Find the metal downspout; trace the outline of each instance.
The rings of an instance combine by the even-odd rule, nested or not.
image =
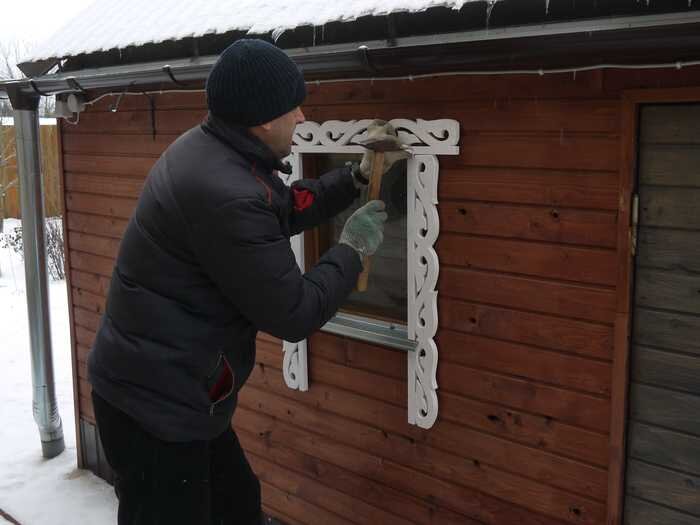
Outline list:
[[[30,342],[33,391],[33,416],[39,428],[43,456],[48,459],[59,455],[65,448],[61,419],[58,410],[55,388],[50,327],[48,285],[46,259],[44,205],[39,140],[38,96],[22,94],[19,90],[9,90],[9,95],[13,110],[16,135],[17,160],[20,188],[24,259]]]

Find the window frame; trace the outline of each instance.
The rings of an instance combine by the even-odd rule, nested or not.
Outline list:
[[[408,317],[406,325],[340,312],[321,329],[328,332],[406,351],[408,364],[408,422],[424,428],[431,428],[438,415],[437,386],[436,376],[438,353],[434,339],[438,325],[436,286],[439,272],[439,259],[433,247],[439,235],[437,184],[439,173],[438,155],[459,155],[459,123],[453,119],[423,120],[395,119],[390,121],[403,143],[411,147],[414,156],[407,162],[408,201],[407,216]],[[322,123],[307,121],[297,126],[293,139],[292,152],[287,159],[292,167],[292,173],[283,179],[287,185],[303,177],[303,160],[305,154],[363,154],[366,150],[359,144],[367,138],[367,128],[373,119],[364,119],[355,121],[330,120]],[[293,343],[283,341],[283,375],[288,388],[308,391],[307,341]],[[304,270],[304,233],[290,239],[299,267]]]

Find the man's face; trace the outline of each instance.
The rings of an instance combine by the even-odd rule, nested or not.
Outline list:
[[[276,157],[281,159],[287,156],[291,153],[292,142],[294,131],[297,125],[304,122],[305,118],[301,109],[298,107],[293,110],[268,123],[250,129],[251,131],[263,141],[269,147]]]

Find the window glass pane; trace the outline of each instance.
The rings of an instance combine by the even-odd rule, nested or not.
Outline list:
[[[407,200],[406,161],[400,161],[394,165],[390,171],[383,176],[380,197],[386,204],[388,216],[384,234],[384,241],[377,253],[372,256],[368,287],[365,292],[354,291],[341,310],[353,313],[405,323],[407,318],[407,244],[406,240],[407,222]],[[367,201],[367,189],[365,189],[351,207],[334,218],[329,225],[329,231],[326,237],[328,246],[320,246],[321,252],[338,242],[347,218]],[[361,155],[328,154],[318,156],[318,173],[324,173],[336,167],[341,167],[349,160],[360,162]]]

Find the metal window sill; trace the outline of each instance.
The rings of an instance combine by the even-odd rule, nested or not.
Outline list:
[[[344,313],[340,313],[324,325],[320,330],[338,335],[352,338],[409,352],[414,352],[416,343],[408,338],[407,326],[401,324],[391,323],[365,317]]]

